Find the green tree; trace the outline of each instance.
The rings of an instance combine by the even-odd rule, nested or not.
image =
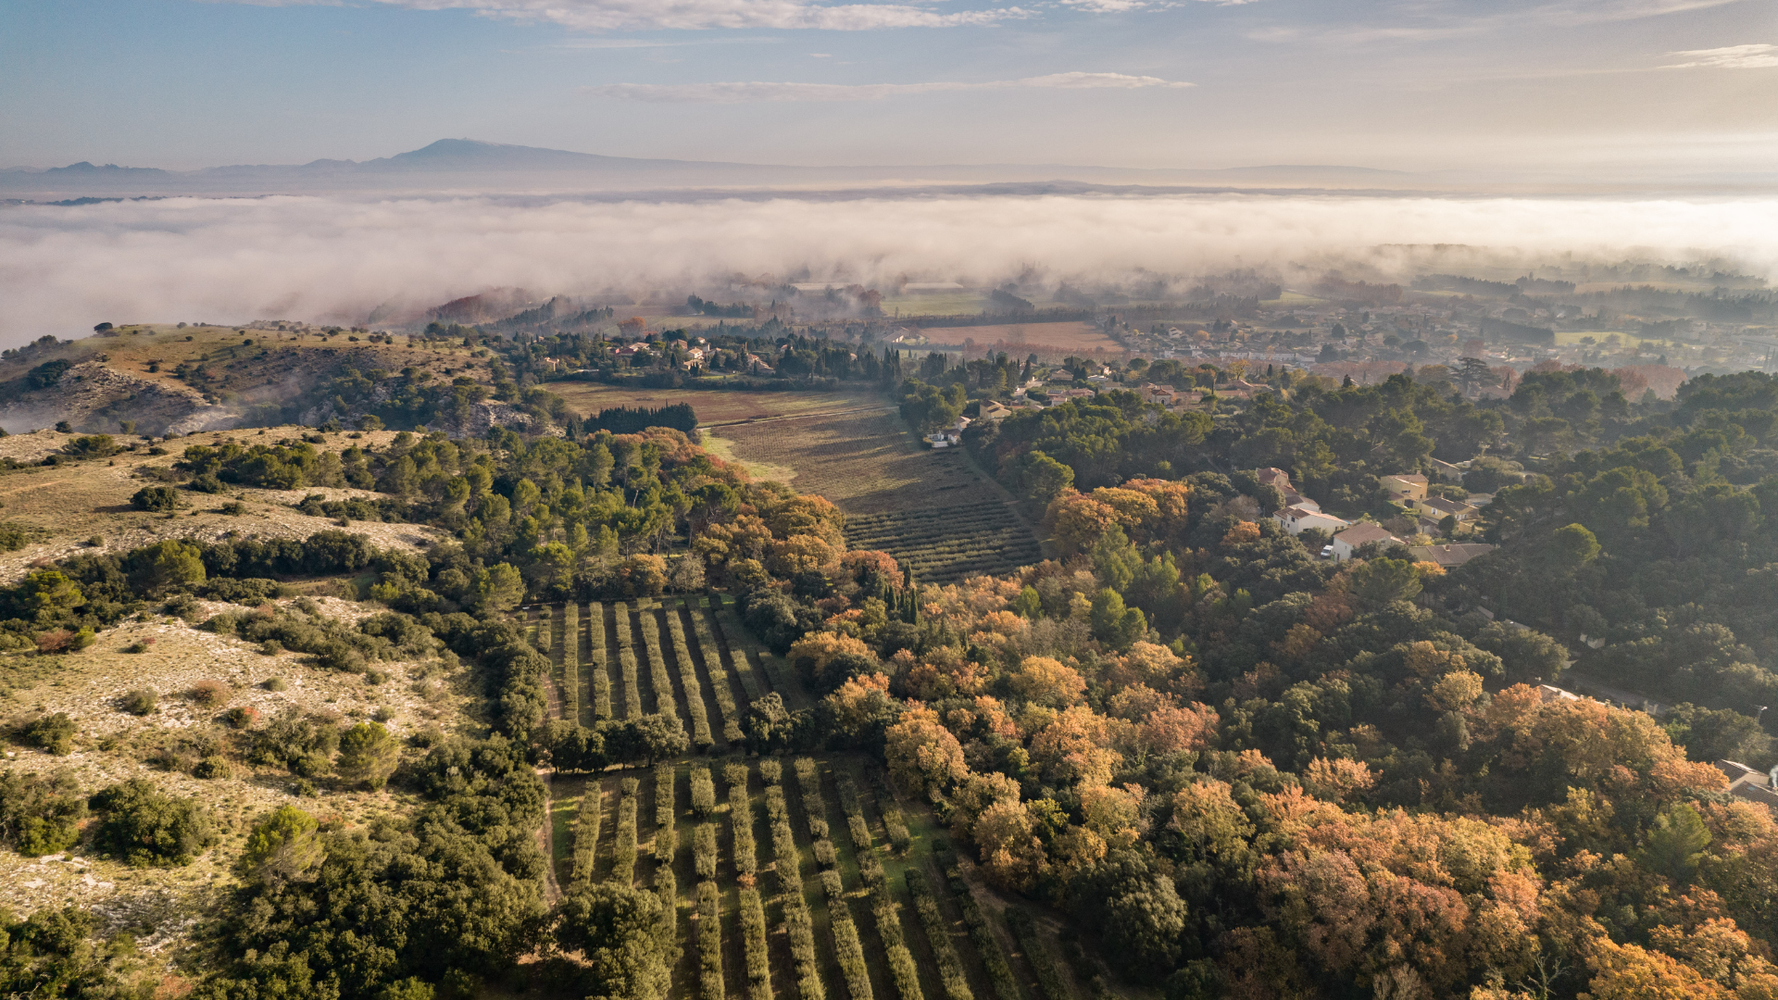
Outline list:
[[[1545,550],[1545,557],[1552,567],[1561,573],[1572,573],[1598,557],[1602,549],[1593,533],[1582,524],[1572,523],[1552,532]]]
[[[241,869],[249,876],[274,885],[306,878],[325,861],[325,851],[318,833],[318,823],[310,814],[293,806],[283,805],[255,826],[249,836],[241,858]]]
[[[510,611],[521,603],[525,596],[525,584],[518,568],[506,562],[478,570],[474,580],[474,595],[476,608],[483,611]]]
[[[557,909],[556,942],[562,949],[581,952],[585,966],[585,993],[609,1000],[664,1000],[670,985],[669,948],[658,933],[662,908],[660,899],[652,892],[614,883],[601,883],[580,888],[564,897]]]
[[[1651,870],[1666,876],[1683,885],[1689,882],[1696,873],[1712,837],[1700,814],[1690,804],[1680,803],[1655,818],[1642,854],[1643,863]]]
[[[1102,642],[1118,649],[1123,649],[1147,634],[1148,628],[1146,617],[1140,609],[1127,607],[1122,595],[1110,588],[1102,588],[1092,601],[1090,619],[1094,635]]]
[[[1352,570],[1350,578],[1350,592],[1362,602],[1371,607],[1382,607],[1397,601],[1411,600],[1421,591],[1421,584],[1412,563],[1407,560],[1380,558],[1368,559]]]
[[[148,592],[159,593],[192,589],[206,580],[206,573],[201,552],[197,546],[172,539],[165,539],[135,554],[139,561],[138,581]]]
[[[364,722],[353,726],[342,735],[336,769],[342,778],[376,790],[384,786],[399,760],[399,745],[383,726],[374,722]]]
[[[40,569],[28,574],[20,588],[21,603],[35,614],[37,621],[46,624],[64,619],[72,614],[73,610],[87,602],[84,594],[76,583],[57,569]]]

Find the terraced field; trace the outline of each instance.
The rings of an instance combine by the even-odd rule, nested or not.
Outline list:
[[[945,583],[980,574],[1003,574],[1034,563],[1043,557],[1036,537],[1007,504],[995,499],[939,508],[848,516],[845,534],[850,548],[888,551],[905,568],[911,568],[919,581]]]

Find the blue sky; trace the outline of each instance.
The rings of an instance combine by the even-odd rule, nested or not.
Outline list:
[[[377,158],[452,136],[623,155],[809,164],[1042,162],[1214,167],[1266,163],[1333,163],[1404,169],[1474,168],[1672,175],[1766,169],[1778,160],[1778,5],[1771,0],[1399,0],[1336,3],[1328,0],[884,0],[340,0],[334,3],[173,0],[0,0],[0,165],[51,166],[79,160],[168,167]]]

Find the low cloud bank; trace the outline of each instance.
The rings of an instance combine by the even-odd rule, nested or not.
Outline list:
[[[511,201],[491,198],[356,200],[318,197],[186,198],[73,206],[0,207],[0,345],[14,346],[46,333],[77,337],[99,321],[245,321],[264,317],[359,323],[380,307],[430,305],[497,287],[521,287],[545,294],[642,294],[718,284],[731,275],[809,273],[814,281],[884,283],[898,276],[998,282],[1030,266],[1061,277],[1113,277],[1140,271],[1176,274],[1297,262],[1321,266],[1334,257],[1405,244],[1464,244],[1530,255],[1572,252],[1617,260],[1634,254],[1686,260],[1717,254],[1768,278],[1778,272],[1778,199],[1662,200],[1149,195],[962,196],[909,194],[840,199],[781,197],[691,201]]]

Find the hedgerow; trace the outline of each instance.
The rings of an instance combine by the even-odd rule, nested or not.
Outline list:
[[[563,718],[579,721],[581,692],[580,673],[578,654],[579,618],[578,603],[569,603],[563,610]]]
[[[688,714],[691,720],[692,744],[700,753],[708,751],[714,744],[699,681],[685,638],[682,625],[676,609],[667,609],[665,618],[672,647],[677,664],[680,681],[685,693]]]
[[[718,706],[725,742],[738,743],[743,737],[740,721],[740,715],[728,680],[727,671],[721,666],[720,651],[707,617],[701,609],[691,608],[690,612],[699,648]]]
[[[658,619],[652,611],[641,612],[640,621],[644,648],[649,664],[650,684],[656,700],[657,712],[678,720],[675,692],[660,641]]]
[[[1046,1000],[1069,1000],[1070,994],[1045,944],[1038,935],[1034,920],[1028,912],[1016,906],[1009,906],[1004,912],[1005,920],[1033,969]]]
[[[636,823],[638,806],[636,793],[639,783],[636,778],[623,778],[617,813],[616,842],[611,880],[626,885],[633,883],[637,851],[637,836]]]
[[[766,921],[760,895],[756,888],[744,887],[739,890],[739,903],[750,1000],[772,1000]]]
[[[820,974],[813,937],[813,926],[804,895],[800,868],[801,860],[790,824],[784,786],[774,783],[767,786],[766,793],[767,809],[772,825],[774,858],[787,934],[798,981],[798,992],[802,1000],[825,1000],[825,990]]]
[[[966,927],[987,972],[994,991],[994,1000],[1021,1000],[1020,991],[1005,950],[960,871],[954,864],[947,864],[946,873],[948,884],[962,911]],[[942,865],[949,854],[934,852]]]
[[[814,760],[805,757],[797,759],[794,765],[797,776],[808,827],[811,837],[817,841],[825,841],[829,836],[829,825],[827,820],[825,802],[820,783],[819,771]]]
[[[911,845],[911,835],[900,807],[892,805],[882,807],[882,816],[891,847],[899,853],[905,853]],[[880,796],[879,803],[884,801]]]
[[[767,786],[766,791],[766,803],[773,844],[773,852],[781,892],[800,892],[802,887],[800,872],[800,855],[797,849],[784,798],[784,792],[781,786]]]
[[[829,909],[830,927],[834,942],[836,956],[853,1000],[869,1000],[873,996],[864,950],[844,895],[841,877],[837,871],[827,871],[820,874]]]
[[[698,940],[701,995],[708,1000],[723,1000],[725,995],[722,956],[719,891],[713,881],[702,881],[698,887]]]
[[[643,712],[640,696],[638,667],[635,655],[628,606],[622,603],[615,605],[616,634],[618,645],[617,653],[622,673],[624,687],[625,715],[630,718],[640,718]]]
[[[690,769],[690,782],[691,808],[694,815],[701,819],[707,818],[714,810],[716,803],[713,779],[709,766],[694,763]]]
[[[870,893],[872,910],[888,962],[890,977],[901,1000],[924,1000],[918,978],[918,969],[907,947],[896,904],[880,860],[874,851],[864,850],[857,855],[861,876]]]
[[[925,930],[948,1000],[973,1000],[973,994],[968,984],[963,965],[950,938],[949,928],[924,872],[917,867],[909,867],[904,876],[916,911]]]
[[[724,773],[729,795],[733,861],[738,878],[743,885],[751,885],[756,876],[757,867],[756,847],[753,832],[753,814],[748,786],[749,770],[744,764],[725,764]]]
[[[574,832],[571,882],[575,884],[586,884],[591,882],[596,858],[596,847],[599,836],[602,817],[602,788],[594,781],[582,797],[578,808]]]
[[[677,840],[675,827],[676,811],[674,785],[676,778],[676,766],[669,763],[658,764],[655,771],[655,817],[657,826],[653,842],[653,856],[661,865],[670,865],[674,858]]]
[[[849,833],[852,842],[859,852],[871,852],[873,848],[873,839],[864,815],[862,800],[858,790],[850,775],[840,775],[837,780],[838,789],[843,812],[846,814]]]
[[[595,721],[612,718],[611,688],[606,651],[604,619],[604,608],[602,604],[595,602],[589,605],[588,635],[589,639],[589,658],[588,667],[591,672],[591,684]]]
[[[676,878],[669,863],[657,867],[654,878],[655,891],[661,902],[662,908],[659,938],[664,949],[669,955],[668,964],[676,962],[680,953],[677,942]]]
[[[694,829],[694,869],[701,879],[713,879],[716,872],[718,855],[716,829],[714,823],[702,823]]]

